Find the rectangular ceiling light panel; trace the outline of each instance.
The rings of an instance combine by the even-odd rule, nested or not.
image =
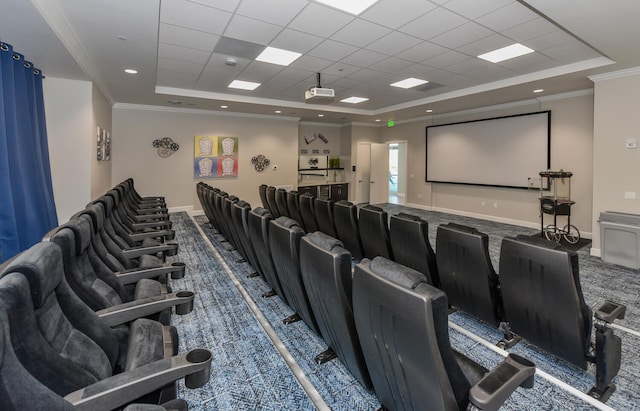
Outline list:
[[[476,56],[479,58],[495,63],[501,62],[506,60],[524,55],[534,52],[534,50],[530,48],[519,43],[515,43],[515,44],[508,46],[486,53]]]
[[[229,88],[233,88],[245,90],[254,90],[261,85],[261,83],[249,82],[250,81],[233,80],[228,86]]]
[[[390,84],[392,86],[407,89],[420,85],[428,83],[428,81],[415,78],[407,78],[407,79]]]
[[[348,98],[346,98],[339,101],[346,103],[357,104],[369,100],[369,98],[366,98],[353,96]]]
[[[267,47],[256,57],[256,61],[264,62],[278,65],[287,66],[300,57],[301,53],[286,50],[272,47]]]
[[[317,2],[327,5],[354,15],[358,15],[367,9],[379,0],[317,0]]]

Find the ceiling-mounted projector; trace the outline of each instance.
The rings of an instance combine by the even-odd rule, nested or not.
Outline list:
[[[320,73],[317,73],[317,86],[309,88],[305,93],[305,102],[315,104],[327,104],[333,102],[335,97],[335,91],[330,88],[323,88],[320,83]]]

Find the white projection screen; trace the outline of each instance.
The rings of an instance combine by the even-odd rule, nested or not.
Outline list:
[[[426,127],[426,181],[430,182],[520,188],[528,188],[528,178],[537,183],[540,171],[548,170],[550,166],[550,131],[551,111],[540,112]]]

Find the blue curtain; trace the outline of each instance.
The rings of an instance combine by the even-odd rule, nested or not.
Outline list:
[[[41,72],[33,67],[31,63],[24,60],[24,56],[14,52],[12,46],[0,42],[0,262],[4,261],[41,240],[42,236],[57,225],[57,220],[52,187],[45,119]]]

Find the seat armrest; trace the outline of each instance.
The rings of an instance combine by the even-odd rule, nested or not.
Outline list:
[[[528,360],[515,354],[509,354],[504,361],[482,378],[476,385],[472,387],[469,393],[469,399],[472,404],[479,409],[492,411],[498,409],[515,390],[517,387],[522,386],[526,388],[532,388],[534,382],[535,364]]]
[[[141,231],[147,228],[156,228],[156,227],[163,230],[168,229],[170,229],[172,225],[172,222],[168,221],[160,221],[156,222],[136,223],[132,223],[129,225],[133,230],[140,231]]]
[[[137,282],[142,279],[152,279],[165,274],[171,274],[171,278],[175,279],[179,279],[184,277],[186,266],[184,262],[173,262],[175,263],[165,264],[160,266],[140,269],[132,269],[115,273],[119,281],[123,284],[132,284]]]
[[[157,220],[162,222],[170,220],[168,214],[164,213],[159,213],[157,214],[145,214],[133,215],[134,219],[138,222],[153,221]]]
[[[164,244],[151,246],[138,246],[132,247],[128,249],[123,249],[122,251],[127,259],[132,259],[137,258],[144,255],[154,255],[161,252],[166,256],[173,256],[177,254],[178,244],[174,243],[168,243]]]
[[[154,314],[175,306],[177,315],[187,314],[193,310],[194,293],[190,291],[180,291],[180,292],[145,298],[113,306],[96,312],[96,313],[108,326],[112,327]]]
[[[122,406],[181,378],[185,377],[185,385],[189,388],[200,388],[209,380],[212,355],[207,349],[196,349],[185,353],[145,365],[123,373],[118,374],[66,395],[65,400],[72,404],[77,410],[115,409]]]
[[[166,240],[173,240],[175,237],[175,231],[167,229],[168,230],[161,230],[150,232],[145,232],[128,234],[132,241],[139,242],[147,238],[165,237]]]
[[[166,207],[162,206],[152,206],[148,207],[144,206],[140,207],[141,206],[137,206],[130,209],[136,214],[140,214],[138,215],[146,214],[161,213],[165,214],[169,211]]]
[[[605,301],[596,311],[594,315],[596,319],[604,321],[607,323],[613,323],[617,319],[624,319],[626,311],[626,306],[621,304],[616,303],[608,300]]]

